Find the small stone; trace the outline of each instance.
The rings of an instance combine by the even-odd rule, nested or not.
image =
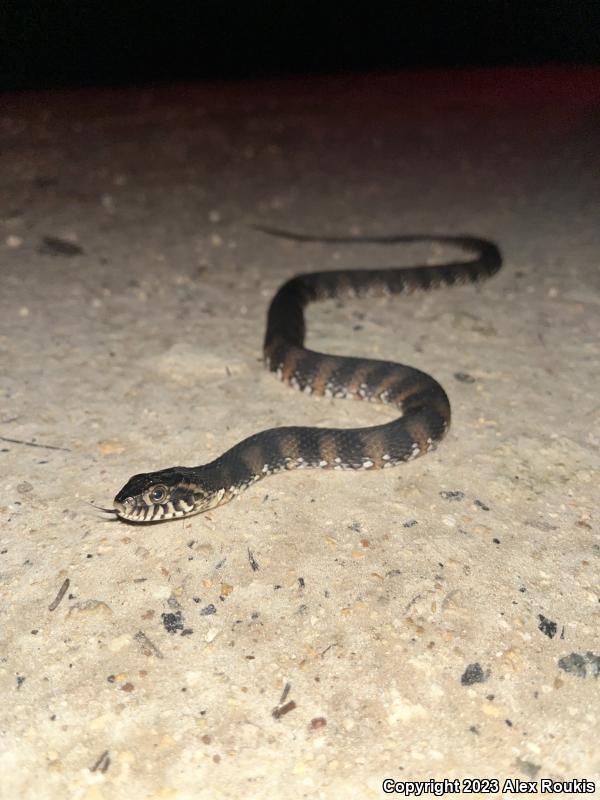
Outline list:
[[[98,448],[102,455],[121,454],[125,449],[125,445],[119,441],[113,440],[105,440],[98,442]]]
[[[466,686],[485,681],[486,677],[479,663],[475,662],[476,663],[469,664],[461,677],[461,684]]]
[[[113,613],[111,608],[105,602],[92,599],[76,603],[69,609],[68,616],[76,614],[80,615],[95,616],[108,615]]]
[[[522,655],[514,648],[509,648],[502,654],[502,658],[501,660],[504,667],[511,672],[520,672],[524,667],[524,660]]]
[[[507,709],[501,706],[498,706],[491,702],[487,701],[483,703],[482,708],[483,713],[487,716],[495,718],[505,718],[507,713]]]
[[[468,373],[462,372],[454,372],[454,378],[460,382],[467,383],[474,383],[476,379]]]
[[[588,676],[598,678],[600,674],[600,656],[589,651],[584,654],[572,653],[559,659],[558,664],[559,668],[565,671],[573,674],[580,678],[584,678]]]
[[[118,652],[128,645],[130,644],[131,638],[126,634],[124,634],[111,640],[108,646],[109,651],[114,653]]]
[[[557,623],[548,619],[543,614],[538,614],[539,623],[538,625],[538,629],[547,636],[551,639],[556,635],[557,629]]]
[[[162,621],[165,628],[168,633],[173,634],[177,631],[182,631],[184,627],[181,611],[178,611],[174,613],[162,613],[161,616]]]
[[[531,779],[535,779],[536,776],[541,768],[541,766],[533,763],[529,761],[517,758],[516,763],[518,768]]]
[[[43,237],[42,244],[37,251],[41,254],[55,256],[62,256],[71,257],[83,254],[83,249],[78,245],[67,240],[55,237],[48,236]]]
[[[459,501],[463,500],[465,496],[464,492],[457,490],[452,491],[443,491],[439,492],[440,498],[451,501]]]

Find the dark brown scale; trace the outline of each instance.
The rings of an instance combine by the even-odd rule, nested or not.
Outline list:
[[[313,467],[332,469],[377,469],[413,459],[433,449],[443,437],[450,423],[450,405],[445,391],[430,375],[411,367],[386,361],[323,354],[304,348],[304,307],[311,301],[347,296],[363,297],[405,293],[478,281],[497,272],[501,266],[501,254],[493,242],[466,236],[312,237],[261,227],[262,232],[290,240],[362,244],[394,244],[428,242],[459,246],[475,254],[472,260],[404,268],[347,270],[309,273],[294,277],[279,289],[270,305],[264,342],[264,357],[268,369],[289,384],[303,391],[320,395],[380,401],[396,407],[402,416],[383,425],[350,429],[328,429],[309,427],[274,428],[257,433],[237,444],[210,464],[191,468],[179,467],[133,477],[115,498],[117,515],[133,521],[155,521],[199,512],[225,502],[262,477],[280,470]],[[145,498],[157,484],[169,489],[173,513],[167,503],[152,507]]]

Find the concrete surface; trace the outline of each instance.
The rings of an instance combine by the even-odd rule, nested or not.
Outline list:
[[[437,778],[598,779],[600,710],[599,365],[600,71],[550,69],[541,71],[429,73],[25,95],[3,98],[0,181],[2,239],[0,460],[2,472],[0,583],[0,797],[5,798],[378,798],[383,781]],[[268,238],[250,227],[257,221],[314,233],[470,232],[497,240],[506,256],[503,273],[484,285],[403,298],[324,304],[309,311],[309,343],[323,350],[401,360],[433,373],[447,389],[455,410],[451,432],[438,452],[383,474],[303,472],[272,477],[212,514],[146,528],[110,521],[88,503],[107,505],[131,473],[174,465],[203,463],[251,432],[278,424],[353,425],[387,420],[389,409],[301,396],[263,372],[259,359],[267,302],[279,284],[298,270],[450,259],[451,250],[300,244]]]

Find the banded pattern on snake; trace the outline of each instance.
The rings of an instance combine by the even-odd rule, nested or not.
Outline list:
[[[411,460],[435,448],[450,425],[450,404],[444,389],[428,374],[412,367],[386,361],[322,354],[304,348],[305,323],[303,309],[308,303],[326,298],[349,297],[374,297],[469,283],[491,276],[500,269],[502,261],[498,247],[490,241],[469,236],[412,235],[381,237],[316,237],[261,227],[264,233],[297,241],[364,244],[402,244],[422,242],[458,246],[476,255],[472,259],[431,266],[382,269],[364,269],[316,272],[298,275],[280,287],[269,307],[264,347],[265,366],[283,382],[306,393],[337,398],[351,398],[388,404],[396,410],[397,418],[385,424],[362,428],[345,429],[306,427],[281,427],[261,431],[242,441],[210,463],[195,467],[175,467],[133,476],[114,498],[114,514],[130,522],[155,522],[197,514],[223,504],[260,479],[283,470],[313,467],[338,470],[387,468]]]

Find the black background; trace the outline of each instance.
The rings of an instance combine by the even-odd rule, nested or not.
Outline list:
[[[202,78],[233,78],[431,66],[579,64],[600,62],[600,0],[573,0],[564,2],[516,0],[421,0],[417,2],[334,2],[269,0],[250,2],[209,1],[157,3],[92,0],[32,2],[3,0],[0,4],[0,88],[6,90],[37,89],[61,86],[115,85],[153,81],[192,80]]]

